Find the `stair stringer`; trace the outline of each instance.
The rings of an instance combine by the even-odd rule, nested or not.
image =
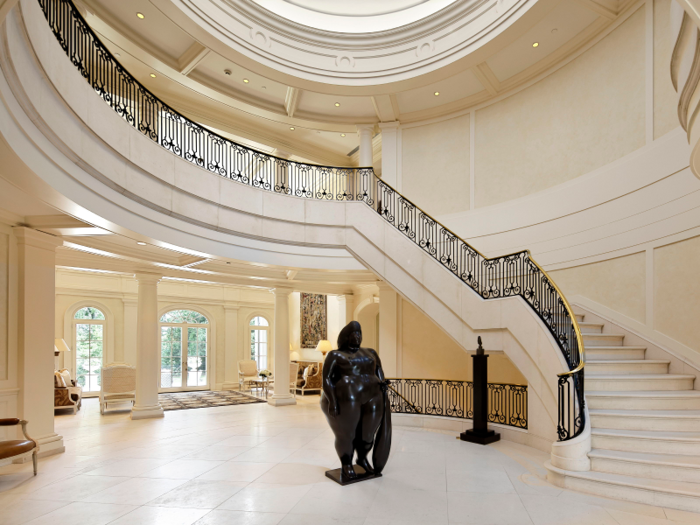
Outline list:
[[[519,297],[485,300],[363,203],[308,200],[269,192],[232,182],[175,156],[133,129],[96,95],[67,58],[49,28],[35,0],[22,0],[3,26],[1,35],[0,126],[3,154],[17,162],[1,175],[8,181],[70,215],[115,232],[130,231],[218,256],[289,266],[310,261],[320,268],[349,252],[433,320],[465,350],[474,350],[477,334],[482,336],[487,349],[502,350],[527,378],[529,387],[529,423],[527,443],[547,450],[556,439],[556,375],[568,369],[554,338],[529,305]]]

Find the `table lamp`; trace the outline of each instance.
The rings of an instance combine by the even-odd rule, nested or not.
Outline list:
[[[60,352],[69,352],[70,350],[66,343],[64,339],[55,339],[55,345],[54,349],[55,353],[55,357],[58,357]]]
[[[325,358],[326,354],[333,349],[331,344],[330,341],[326,340],[320,340],[315,350],[321,352],[325,360]]]

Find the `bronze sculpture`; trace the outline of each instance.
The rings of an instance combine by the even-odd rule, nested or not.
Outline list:
[[[327,353],[323,370],[323,392],[321,398],[321,407],[335,436],[335,447],[342,465],[341,469],[326,472],[327,476],[341,484],[345,484],[381,476],[382,471],[388,459],[391,443],[391,414],[387,390],[389,382],[384,376],[380,358],[375,350],[361,347],[362,336],[360,323],[353,321],[341,330],[338,339],[338,349]],[[357,464],[363,471],[358,473],[353,466],[353,456],[357,453]],[[369,452],[373,449],[372,466],[368,461]]]

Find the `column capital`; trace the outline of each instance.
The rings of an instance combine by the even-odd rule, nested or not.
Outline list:
[[[134,275],[136,279],[140,283],[152,283],[157,284],[163,277],[162,273],[143,270],[137,270]]]
[[[270,290],[276,296],[287,296],[294,292],[294,288],[290,287],[282,286],[278,286]]]
[[[399,129],[401,127],[401,123],[398,121],[393,121],[389,122],[381,122],[377,125],[382,132],[387,131],[391,131]]]
[[[52,235],[22,226],[13,227],[13,232],[17,240],[19,245],[25,245],[43,249],[50,251],[55,251],[55,248],[63,245],[63,240],[61,237]]]
[[[136,297],[122,297],[122,301],[125,306],[137,306],[138,304],[138,298]]]
[[[357,124],[356,127],[358,134],[367,133],[372,133],[374,130],[375,124]]]
[[[384,281],[379,281],[376,283],[380,291],[394,291],[394,290],[389,284]]]

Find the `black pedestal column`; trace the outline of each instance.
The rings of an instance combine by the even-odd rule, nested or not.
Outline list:
[[[482,345],[481,337],[478,337],[478,347],[475,355],[472,356],[473,362],[473,428],[460,434],[460,440],[486,445],[500,440],[500,434],[488,429],[487,417],[488,413],[488,355],[485,355]]]

